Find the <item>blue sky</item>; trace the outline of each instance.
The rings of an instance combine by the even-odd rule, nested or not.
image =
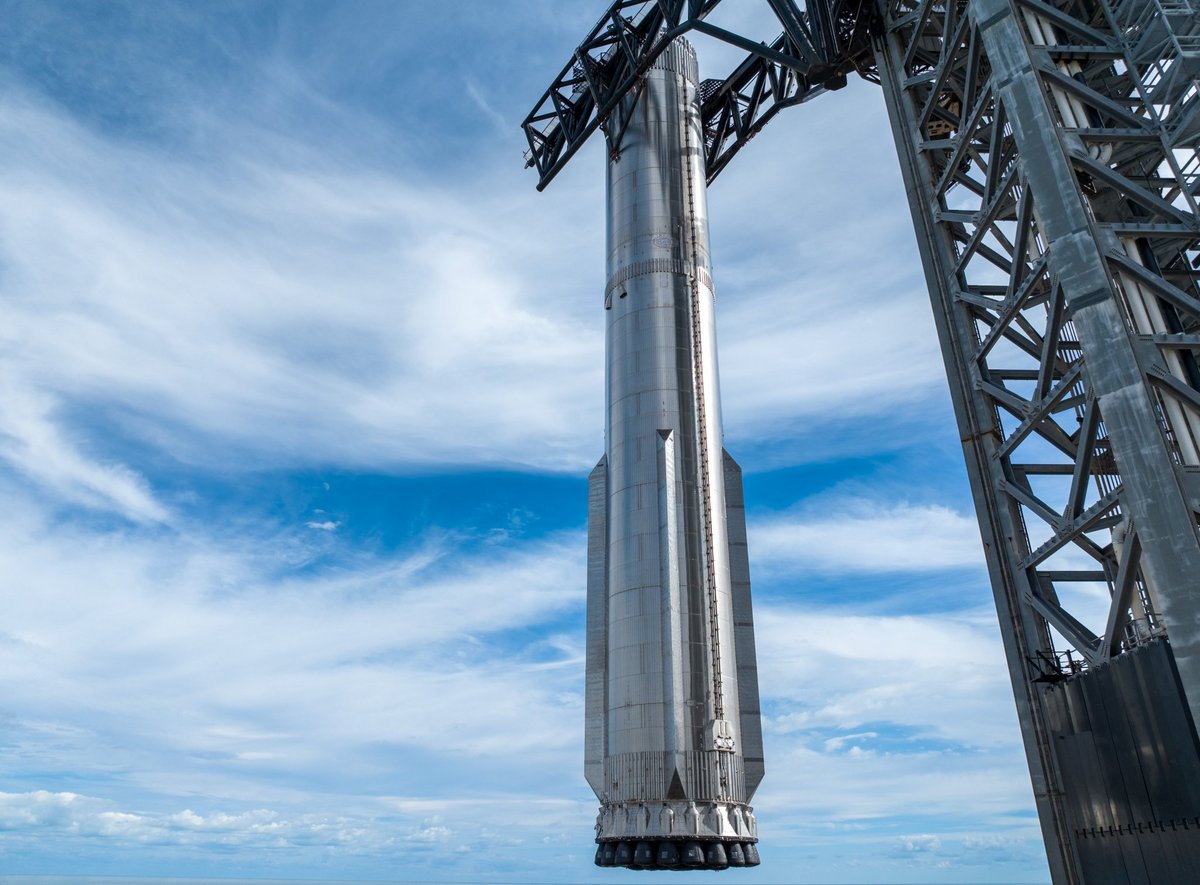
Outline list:
[[[542,195],[523,166],[520,121],[601,11],[601,3],[521,2],[8,2],[0,4],[0,637],[0,873],[238,876],[445,881],[615,881],[635,874],[591,867],[594,800],[582,777],[585,476],[603,449],[603,148],[592,143]],[[756,799],[764,865],[725,876],[753,882],[1044,882],[1047,873],[940,360],[881,96],[867,83],[857,83],[775,120],[709,190],[727,446],[745,469],[768,773]],[[770,39],[764,3],[728,0],[718,21]],[[722,76],[738,59],[728,48],[698,41],[703,76]]]

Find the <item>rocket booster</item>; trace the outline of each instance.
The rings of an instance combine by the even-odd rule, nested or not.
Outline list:
[[[627,124],[608,164],[608,278],[605,291],[607,428],[605,454],[589,477],[585,773],[602,806],[597,819],[597,865],[645,868],[742,866],[758,864],[756,823],[749,803],[763,775],[761,730],[740,467],[723,451],[706,207],[706,183],[695,52],[687,42],[678,38],[657,59],[620,111]]]

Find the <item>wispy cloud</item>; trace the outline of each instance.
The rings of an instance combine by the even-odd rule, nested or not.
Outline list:
[[[600,428],[582,415],[600,415],[600,339],[580,321],[581,310],[554,308],[564,298],[537,273],[537,232],[567,210],[493,194],[480,181],[479,194],[405,182],[384,173],[322,165],[261,166],[245,153],[217,165],[161,156],[115,144],[36,104],[9,102],[0,139],[15,158],[0,176],[5,261],[3,323],[11,346],[3,351],[5,372],[38,379],[39,395],[106,406],[123,433],[192,461],[206,461],[214,443],[234,446],[253,461],[283,456],[296,463],[335,459],[361,464],[514,463],[560,466],[591,456]],[[495,225],[503,203],[518,214],[510,225]]]
[[[297,538],[204,536],[196,527],[170,543],[128,535],[120,542],[61,527],[48,538],[41,524],[11,513],[0,517],[6,541],[0,545],[0,569],[10,593],[0,651],[7,710],[26,738],[22,752],[78,771],[106,765],[105,748],[126,746],[126,735],[139,735],[129,763],[147,779],[166,757],[182,753],[208,762],[174,775],[163,789],[208,792],[214,778],[244,781],[238,793],[277,770],[320,772],[336,759],[373,745],[435,754],[499,754],[514,746],[566,756],[573,747],[575,698],[578,650],[546,644],[532,660],[497,637],[537,625],[544,640],[563,617],[571,617],[582,586],[581,539],[574,534],[472,556],[445,541],[432,557],[427,549],[374,561],[360,557],[336,567],[287,577]],[[76,732],[60,732],[48,756],[44,738],[68,725]],[[358,777],[344,759],[338,765],[345,777]]]
[[[158,501],[145,480],[131,469],[119,463],[103,463],[88,457],[80,451],[83,446],[66,438],[66,432],[54,419],[54,398],[12,375],[0,378],[0,460],[69,503],[117,512],[137,522],[165,522],[169,517],[167,509]]]
[[[888,125],[880,92],[855,81],[845,91],[821,97],[773,121],[745,152],[753,161],[733,162],[709,190],[718,308],[726,430],[736,444],[783,443],[792,460],[809,460],[858,450],[879,451],[894,444],[881,429],[905,426],[907,438],[945,420],[945,390],[939,349],[893,148],[879,133]],[[814,132],[838,133],[836,138],[812,138]],[[854,145],[854,162],[847,161],[847,145]]]
[[[908,504],[862,498],[832,497],[808,501],[800,511],[756,519],[751,528],[751,543],[755,561],[770,571],[860,573],[934,572],[949,569],[981,569],[983,555],[976,519],[939,504]]]
[[[240,463],[337,461],[380,467],[475,463],[583,470],[601,444],[602,344],[598,295],[603,279],[599,179],[581,195],[563,182],[551,199],[537,196],[518,170],[487,161],[472,180],[416,182],[385,166],[348,166],[342,157],[245,128],[216,156],[167,155],[111,140],[29,97],[6,99],[0,141],[13,159],[0,174],[0,225],[4,233],[3,324],[9,341],[0,368],[38,383],[28,395],[103,408],[117,433],[186,461],[209,463],[216,447],[234,446]],[[924,401],[937,378],[936,348],[909,294],[875,292],[887,260],[847,257],[846,263],[806,268],[803,299],[792,296],[795,277],[774,277],[764,289],[729,273],[732,296],[722,307],[722,355],[732,436],[770,438]],[[580,197],[595,206],[593,221],[579,221]],[[866,267],[869,279],[845,281],[850,267]],[[44,475],[34,450],[22,469]],[[803,254],[837,251],[809,242]],[[91,456],[106,463],[102,445]]]
[[[125,850],[185,852],[184,857],[207,853],[226,854],[236,850],[338,856],[343,864],[354,858],[389,858],[417,865],[440,860],[443,867],[456,867],[464,859],[460,850],[466,844],[479,851],[500,840],[480,836],[474,828],[481,822],[478,807],[449,819],[439,815],[413,815],[378,803],[355,814],[316,814],[266,808],[199,813],[187,807],[174,811],[129,811],[110,801],[81,794],[40,790],[23,793],[0,793],[0,824],[11,847],[45,844],[48,848],[81,838],[100,839],[108,846]],[[575,813],[577,809],[559,802],[552,819]],[[528,821],[522,819],[513,830],[525,837],[533,836]],[[527,805],[536,815],[537,801]]]
[[[515,131],[518,125],[518,120],[508,120],[491,104],[478,83],[468,80],[465,85],[467,94],[482,113],[496,128],[498,132],[507,133]]]
[[[772,720],[775,729],[787,731],[811,727],[858,731],[876,719],[913,728],[925,736],[967,745],[1011,743],[1017,740],[1015,729],[1007,735],[973,727],[975,722],[1012,723],[1012,702],[994,613],[985,609],[956,613],[941,612],[925,615],[866,616],[852,615],[819,605],[808,608],[771,605],[755,618],[766,678],[780,696],[796,699],[796,706]],[[948,671],[956,674],[951,683],[931,692],[929,687]],[[790,641],[789,636],[804,636],[803,643]]]
[[[818,859],[825,878],[929,881],[928,870],[938,867],[957,870],[955,882],[968,879],[963,869],[981,863],[975,844],[998,835],[1003,841],[987,863],[1015,878],[1044,878],[1039,829],[1030,813],[1031,791],[993,613],[984,609],[972,613],[857,617],[820,604],[804,606],[757,605],[756,610],[759,664],[766,713],[764,723],[768,773],[756,799],[764,845],[797,849]]]

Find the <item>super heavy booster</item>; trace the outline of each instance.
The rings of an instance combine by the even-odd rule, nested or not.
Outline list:
[[[762,744],[740,468],[723,449],[706,207],[706,186],[695,52],[679,38],[655,61],[617,116],[626,123],[611,151],[608,169],[608,280],[604,296],[607,321],[607,452],[590,476],[587,613],[586,776],[601,803],[597,824],[597,864],[644,868],[690,866],[717,868],[758,864],[756,823],[749,802],[763,775]]]

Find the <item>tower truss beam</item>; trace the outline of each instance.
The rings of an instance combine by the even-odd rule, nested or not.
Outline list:
[[[627,121],[621,99],[640,90],[640,82],[652,63],[676,37],[695,31],[746,50],[748,56],[725,80],[704,83],[701,120],[706,139],[707,173],[710,184],[738,150],[782,108],[803,102],[831,88],[845,86],[846,74],[871,57],[867,24],[868,0],[823,0],[811,15],[792,0],[765,0],[783,30],[769,45],[713,25],[705,19],[722,0],[614,0],[522,123],[528,144],[525,163],[539,172],[538,190],[544,189],[597,128],[605,132],[611,144],[619,144]]]
[[[1200,712],[1200,497],[1200,382],[1194,346],[1200,323],[1194,268],[1200,261],[1196,198],[1200,161],[1192,135],[1196,63],[1182,50],[1164,62],[1165,46],[1193,44],[1167,36],[1168,13],[1145,14],[1158,0],[1079,0],[1051,5],[1042,0],[884,1],[878,65],[921,251],[982,534],[1052,875],[1055,882],[1184,882],[1200,860],[1200,839],[1159,832],[1148,823],[1200,810],[1195,721]],[[1190,776],[1171,781],[1172,757],[1161,748],[1172,741]],[[1157,676],[1133,675],[1151,659]],[[1102,845],[1094,834],[1126,834]],[[1196,30],[1196,11],[1178,22]]]

